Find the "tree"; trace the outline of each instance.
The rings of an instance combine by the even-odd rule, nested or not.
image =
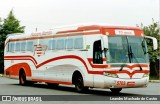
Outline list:
[[[143,28],[145,35],[155,37],[158,41],[158,49],[157,50],[150,53],[150,62],[155,62],[156,60],[157,58],[158,60],[159,49],[160,43],[159,34],[160,30],[159,32],[160,28],[159,30],[158,22],[154,22],[154,20],[151,21],[153,21],[151,25],[147,26],[144,26]],[[147,42],[148,44],[148,50],[151,51],[152,49],[152,42],[148,40]]]
[[[4,51],[4,46],[5,40],[7,35],[13,33],[23,33],[24,31],[25,26],[20,26],[20,21],[16,19],[13,13],[13,11],[12,9],[9,13],[8,17],[5,19],[4,19],[3,24],[1,20],[0,22],[0,50],[1,48],[0,53],[0,73],[3,73],[4,65],[4,57],[3,59]]]
[[[160,47],[160,37],[159,39],[160,33],[160,28],[157,21],[156,23],[153,18],[152,20],[152,24],[151,24],[147,26],[143,26],[143,25],[142,23],[140,27],[143,29],[145,35],[155,37],[158,41],[158,49],[154,51],[152,51],[152,49],[153,45],[151,40],[147,40],[148,50],[150,53],[149,52],[150,60],[150,66],[151,74],[150,72],[151,76],[155,76],[156,75],[158,79],[159,75],[159,65],[158,67],[159,63],[159,59],[158,59],[160,54],[159,49],[160,49],[159,45]],[[154,69],[154,73],[153,71]]]

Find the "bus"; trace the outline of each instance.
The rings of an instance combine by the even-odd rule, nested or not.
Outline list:
[[[4,75],[9,78],[18,79],[20,85],[26,85],[35,83],[39,82],[43,82],[49,85],[54,86],[58,86],[59,84],[74,85],[78,92],[82,92],[87,90],[90,88],[99,88],[110,89],[114,93],[118,93],[124,88],[128,88],[147,87],[149,80],[150,67],[149,62],[149,58],[146,39],[149,39],[153,44],[153,50],[157,50],[157,39],[149,36],[145,36],[143,30],[137,27],[121,26],[99,25],[79,25],[72,27],[62,28],[28,34],[17,33],[8,35],[5,42],[4,57]]]

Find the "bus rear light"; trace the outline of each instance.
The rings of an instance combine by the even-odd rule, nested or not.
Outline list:
[[[104,72],[103,75],[106,76],[116,78],[118,78],[118,76],[119,75],[115,74]]]

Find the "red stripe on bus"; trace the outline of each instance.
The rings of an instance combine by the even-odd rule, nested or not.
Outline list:
[[[77,36],[90,35],[94,35],[101,34],[101,32],[84,32],[86,33],[83,32],[78,34],[76,33],[72,34],[74,33],[66,33],[62,35],[56,34],[58,35],[53,36],[55,35],[48,36],[44,36],[38,37],[40,36],[34,37],[32,37],[32,36],[28,38],[14,39],[10,40],[5,43],[4,47],[6,47],[6,45],[10,42],[20,41],[29,40],[41,39],[52,38],[62,37],[71,36]],[[35,46],[37,46],[36,44]]]
[[[135,70],[132,72],[130,72],[126,70],[118,71],[120,70],[112,70],[108,71],[105,71],[112,74],[116,74],[125,73],[129,75],[131,79],[133,75],[137,73],[142,73],[146,74],[150,72],[149,70],[141,70],[143,71],[139,70]]]
[[[44,52],[35,52],[38,54],[42,54]]]
[[[50,59],[43,62],[36,66],[36,68],[38,68],[44,65],[53,61],[65,59],[76,59],[82,62],[85,67],[86,68],[88,73],[91,74],[93,74],[93,71],[90,71],[87,66],[86,62],[81,58],[78,56],[72,55],[68,55],[66,56],[61,56],[53,58]],[[97,74],[99,74],[98,72]],[[95,74],[96,74],[96,73],[95,72]],[[102,74],[102,73],[101,72],[101,74]]]
[[[87,70],[88,74],[101,74],[102,75],[104,71],[90,71],[85,61],[81,58],[79,56],[75,56],[75,55],[59,56],[59,57],[51,58],[51,59],[47,60],[37,65],[37,64],[34,63],[36,68],[42,67],[40,67],[46,64],[57,60],[62,60],[62,59],[76,59],[82,62],[86,69]],[[126,70],[119,71],[119,70],[109,70],[109,71],[105,71],[105,72],[114,73],[114,74],[118,74],[118,73],[125,73],[128,74],[129,76],[132,77],[134,73],[135,74],[135,73],[148,73],[149,72],[149,70],[142,70],[141,72],[140,70],[136,70],[132,72],[130,72]],[[29,57],[29,59],[28,59],[28,57],[25,56],[5,56],[5,60],[15,60],[16,57],[18,61],[20,59],[20,60],[31,60],[33,62],[34,59],[36,63],[38,62],[33,57]],[[135,65],[129,66],[133,68],[139,66],[138,64],[135,64]],[[10,59],[6,59],[6,58],[10,58]],[[30,59],[30,58],[32,58],[33,60]],[[12,59],[12,57],[15,57]],[[21,57],[18,59],[18,57]],[[24,59],[21,58],[24,57]],[[94,68],[95,66],[93,67]],[[96,66],[97,67],[97,66]],[[100,67],[100,66],[99,66]]]
[[[130,86],[134,86],[135,84],[135,82],[128,82],[127,85]]]
[[[42,48],[42,46],[36,46],[36,48]]]
[[[4,59],[7,60],[19,60],[17,59],[24,60],[30,60],[35,63],[36,64],[38,64],[35,58],[31,56],[27,55],[23,56],[4,56]],[[32,59],[33,60],[31,60],[31,59]]]
[[[5,75],[10,75],[19,76],[19,73],[20,69],[24,69],[26,76],[28,77],[32,76],[31,70],[30,66],[26,63],[17,63],[19,64],[15,64],[9,67],[4,71]]]
[[[61,56],[54,58],[52,58],[41,63],[37,65],[37,61],[33,58],[35,57],[20,56],[4,56],[4,59],[7,60],[31,60],[34,64],[36,68],[38,68],[44,65],[53,61],[64,59],[76,59],[82,62],[85,67],[86,68],[88,73],[90,74],[94,74],[92,73],[96,74],[95,72],[97,71],[93,72],[88,69],[88,68],[86,63],[83,59],[78,56],[72,55],[68,55],[66,56]],[[98,70],[97,74],[100,74],[100,73],[103,74],[103,72],[99,72]],[[23,59],[21,58],[24,57]]]
[[[98,65],[92,64],[93,60],[93,58],[88,58],[88,61],[92,68],[107,68],[109,66],[107,65],[99,65],[101,64]],[[105,57],[103,60],[104,61],[106,61]]]
[[[140,67],[138,66],[144,67],[148,67],[148,65],[144,64],[139,64],[141,65],[137,64],[133,64],[135,65],[127,65],[128,68],[133,69],[135,67]]]

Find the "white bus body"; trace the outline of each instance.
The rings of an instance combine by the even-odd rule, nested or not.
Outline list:
[[[141,29],[133,27],[109,26],[90,25],[88,26],[81,26],[71,30],[40,32],[42,33],[33,33],[29,35],[23,34],[12,34],[8,36],[5,42],[4,59],[4,64],[5,75],[10,78],[20,79],[20,85],[24,85],[30,82],[44,82],[50,84],[56,85],[61,84],[66,84],[70,85],[75,84],[77,91],[83,91],[89,87],[102,88],[108,88],[115,92],[119,92],[123,88],[146,87],[149,80],[149,67],[148,52],[145,40],[143,31]]]

